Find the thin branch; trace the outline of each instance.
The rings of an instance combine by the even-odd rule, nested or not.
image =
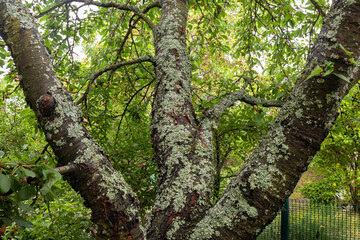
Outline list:
[[[244,90],[254,81],[254,78],[250,78],[243,75],[242,74],[236,82],[241,81],[239,80],[244,79],[245,81],[245,82],[241,89]]]
[[[79,2],[84,3],[87,5],[92,5],[100,7],[109,8],[115,8],[121,10],[130,11],[142,18],[148,25],[151,29],[154,29],[155,25],[150,18],[143,13],[138,7],[124,4],[120,4],[113,2],[108,2],[104,3],[90,0],[66,0],[62,2],[37,15],[36,18],[39,18],[52,11],[60,7],[65,4],[73,2]],[[160,5],[161,4],[157,2],[150,4],[150,7],[156,7]]]
[[[48,142],[43,149],[41,153],[41,155],[45,154],[45,153],[50,145],[49,144]],[[34,162],[36,163],[40,161],[41,159],[41,157],[37,158],[38,159]]]
[[[53,6],[54,7],[51,7],[43,12],[35,16],[35,18],[39,18],[56,9],[68,3],[74,2],[74,0],[66,0],[62,2]]]
[[[18,89],[19,89],[20,85],[20,83],[19,83],[12,92],[8,93],[5,94],[4,98],[6,98],[11,95]]]
[[[118,51],[118,55],[119,56],[127,40],[130,35],[130,34],[135,27],[137,23],[138,23],[141,18],[139,17],[134,20],[132,24],[132,21],[134,17],[135,16],[132,16],[129,22],[129,27],[126,34],[125,35],[121,43]],[[144,8],[142,12],[145,14],[153,8],[157,7],[161,8],[161,5],[159,0],[156,1],[148,5]],[[118,57],[117,57],[116,62],[118,59]]]
[[[326,16],[326,15],[323,10],[321,6],[314,0],[310,0],[310,1],[318,11],[323,18],[327,17]]]
[[[234,92],[225,97],[218,103],[213,107],[211,109],[207,109],[204,113],[204,114],[207,118],[218,119],[219,119],[224,111],[231,106],[237,101],[241,101],[251,105],[261,105],[265,107],[282,107],[283,103],[282,101],[276,100],[270,100],[257,98],[252,96],[248,94],[243,90],[239,90],[239,91]]]
[[[79,170],[79,169],[78,165],[74,164],[69,164],[64,166],[58,167],[57,166],[54,170],[60,173],[60,174],[64,174],[72,172]]]
[[[150,62],[154,63],[153,57],[149,56],[145,57],[144,57],[128,61],[125,61],[110,65],[106,67],[91,75],[90,76],[88,81],[89,81],[87,88],[84,93],[79,99],[76,103],[77,104],[79,104],[84,101],[87,97],[91,90],[91,85],[93,84],[97,77],[98,77],[104,73],[109,71],[114,70],[127,65],[130,65],[143,62]]]
[[[118,135],[120,131],[120,127],[122,123],[122,121],[129,106],[132,101],[137,94],[145,88],[151,85],[155,80],[156,79],[152,79],[150,82],[140,88],[132,95],[127,103],[126,102],[125,108],[122,114],[121,113],[121,117],[118,127],[116,134],[116,140],[118,137]]]

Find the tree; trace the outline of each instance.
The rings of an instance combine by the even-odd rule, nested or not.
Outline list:
[[[205,109],[199,114],[195,111],[192,99],[191,77],[192,67],[187,48],[186,39],[189,2],[184,0],[164,0],[143,5],[120,4],[115,2],[77,1],[81,3],[131,12],[138,16],[132,19],[133,23],[144,22],[153,35],[155,56],[141,56],[134,60],[123,60],[121,56],[116,59],[116,63],[103,68],[89,77],[89,81],[93,83],[102,74],[130,64],[149,62],[153,64],[156,78],[151,110],[151,137],[155,160],[158,169],[157,190],[150,219],[145,230],[142,224],[139,213],[139,203],[134,192],[124,179],[121,173],[114,169],[108,156],[85,128],[80,111],[67,91],[62,85],[54,69],[53,64],[33,17],[20,1],[0,0],[0,34],[11,53],[18,72],[21,76],[21,85],[27,102],[35,113],[37,120],[58,160],[58,166],[66,166],[69,170],[65,175],[73,188],[81,193],[88,207],[92,209],[93,233],[96,239],[226,239],[254,239],[275,216],[320,147],[337,116],[340,102],[359,79],[358,59],[359,55],[358,41],[359,37],[360,1],[334,1],[324,20],[321,30],[309,54],[307,62],[286,102],[258,98],[241,89],[226,94],[214,105]],[[224,111],[234,105],[236,101],[267,107],[282,107],[266,135],[233,178],[217,202],[211,205],[211,195],[214,181],[213,132],[216,128]],[[275,6],[270,2],[254,1],[267,15],[272,22],[276,20],[271,10]],[[69,8],[70,1],[65,1],[48,8],[47,12],[63,6]],[[150,9],[161,8],[161,18],[155,21],[156,15]],[[221,15],[224,6],[219,5],[214,11],[214,17]],[[290,22],[291,15],[288,11],[279,25]],[[287,34],[279,29],[279,39],[287,41]],[[91,89],[90,83],[83,96],[78,101],[84,101]],[[319,16],[325,14],[319,5],[315,3]],[[248,32],[257,31],[250,20]],[[250,34],[249,41],[254,44],[259,40]],[[251,7],[250,16],[257,15]],[[284,4],[283,10],[290,5]],[[77,69],[79,75],[82,69]]]

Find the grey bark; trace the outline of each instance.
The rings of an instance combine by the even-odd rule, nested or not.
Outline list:
[[[65,175],[73,188],[78,191],[85,200],[85,205],[93,210],[91,219],[94,223],[93,234],[98,239],[126,239],[130,236],[134,239],[143,239],[144,233],[141,227],[138,210],[139,201],[120,173],[114,170],[108,157],[90,135],[86,128],[81,125],[81,112],[74,103],[71,96],[62,86],[54,70],[48,53],[34,21],[24,5],[19,1],[10,1],[0,0],[0,35],[10,50],[16,66],[24,93],[27,102],[33,110],[49,144],[57,157],[59,167],[71,164],[77,166],[78,171],[73,171]]]
[[[210,201],[214,172],[213,159],[213,130],[217,125],[224,110],[239,100],[252,104],[261,104],[269,106],[281,106],[281,102],[261,100],[248,96],[242,91],[230,94],[212,108],[204,111],[200,119],[195,115],[191,100],[191,90],[190,86],[191,68],[185,41],[188,2],[184,0],[161,0],[162,13],[160,22],[154,28],[154,35],[156,75],[155,97],[153,102],[151,131],[155,156],[159,169],[158,190],[147,231],[141,227],[138,210],[138,200],[120,174],[113,169],[107,156],[82,125],[80,113],[67,92],[62,88],[51,65],[49,57],[31,16],[19,1],[0,0],[0,34],[10,49],[18,71],[22,78],[21,82],[27,100],[34,111],[49,143],[59,160],[59,166],[75,164],[79,170],[67,173],[66,177],[74,188],[80,192],[93,212],[92,217],[95,226],[94,235],[97,239],[146,239],[254,239],[275,216],[324,140],[337,116],[339,103],[360,77],[359,68],[349,62],[349,57],[339,46],[340,42],[348,51],[355,52],[351,57],[359,62],[360,1],[335,1],[329,13],[308,62],[293,91],[290,98],[282,108],[268,134],[257,147],[248,161],[232,180],[220,200],[212,207]],[[324,77],[319,75],[306,79],[317,66],[324,67],[326,61],[334,62],[334,72]]]

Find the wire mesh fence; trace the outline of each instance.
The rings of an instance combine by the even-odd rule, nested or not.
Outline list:
[[[316,203],[308,201],[294,200],[290,199],[289,206],[289,239],[292,240],[360,240],[360,217],[359,206],[355,207],[351,206],[346,206],[339,204],[330,204]],[[281,214],[279,213],[272,223],[266,227],[266,228],[256,240],[281,240]]]

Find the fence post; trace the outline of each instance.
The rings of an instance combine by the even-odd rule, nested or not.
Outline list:
[[[289,197],[285,202],[283,210],[281,212],[281,240],[289,240]]]

